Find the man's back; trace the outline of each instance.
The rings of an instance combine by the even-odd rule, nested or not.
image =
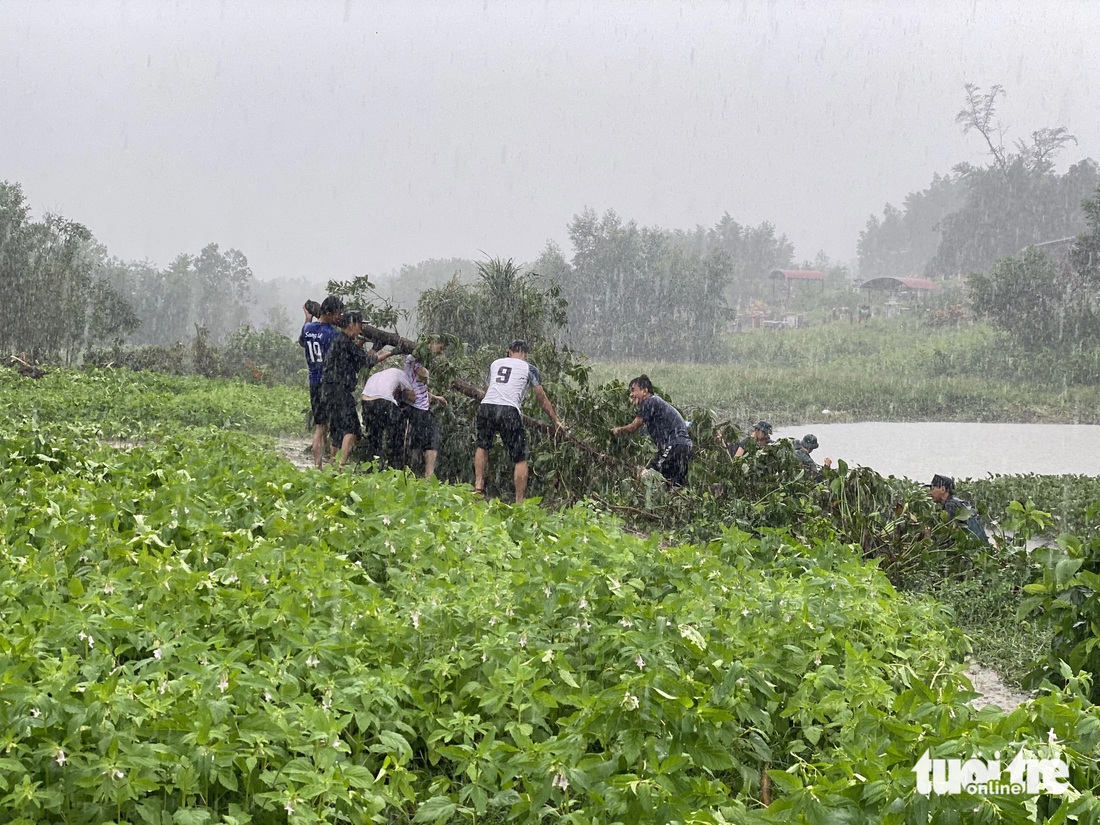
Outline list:
[[[539,386],[541,382],[538,370],[531,364],[523,359],[506,357],[494,361],[490,367],[488,387],[482,403],[513,407],[520,409],[527,389],[531,386]]]

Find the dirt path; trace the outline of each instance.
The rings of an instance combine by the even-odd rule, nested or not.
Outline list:
[[[1019,692],[1008,687],[997,672],[974,662],[970,662],[967,672],[968,677],[972,683],[975,691],[982,695],[972,700],[971,704],[978,709],[994,704],[1006,713],[1010,713],[1024,702],[1028,701],[1032,697],[1027,694]]]

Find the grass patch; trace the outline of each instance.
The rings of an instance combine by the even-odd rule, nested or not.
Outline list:
[[[625,360],[590,362],[595,381],[625,380],[644,372],[679,405],[710,408],[738,423],[749,423],[763,417],[778,425],[823,421],[822,410],[829,409],[829,422],[860,420],[1100,423],[1100,386],[1073,384],[1035,366],[1034,360],[1014,354],[1001,335],[983,325],[950,330],[924,329],[913,321],[875,321],[861,325],[836,324],[797,330],[751,330],[730,337],[721,363],[697,364]]]

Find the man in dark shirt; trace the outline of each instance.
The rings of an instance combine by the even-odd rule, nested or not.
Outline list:
[[[324,359],[333,341],[339,334],[336,324],[344,308],[343,302],[335,296],[329,296],[319,305],[314,301],[307,301],[304,310],[306,318],[297,343],[304,348],[309,375],[311,417],[314,424],[312,451],[315,465],[319,470],[322,466],[324,444],[328,428],[321,402],[321,387]]]
[[[929,487],[930,497],[945,510],[952,521],[959,522],[963,520],[958,515],[960,508],[966,516],[966,520],[962,525],[974,538],[984,543],[990,542],[987,533],[976,510],[970,504],[954,495],[954,483],[953,478],[939,474],[935,474]]]
[[[372,367],[389,356],[391,352],[377,353],[374,349],[364,353],[361,335],[363,324],[362,314],[356,310],[345,313],[339,325],[342,333],[335,337],[324,359],[321,384],[322,406],[328,424],[332,444],[338,445],[340,455],[337,470],[342,470],[362,433],[356,402],[356,395],[358,374],[362,369]]]
[[[630,424],[612,428],[611,435],[633,434],[644,425],[657,447],[657,453],[646,469],[658,471],[672,486],[681,487],[686,482],[693,445],[687,433],[687,424],[679,412],[665,400],[653,394],[653,385],[648,376],[642,375],[630,381],[629,388],[631,402],[638,407],[638,414]]]

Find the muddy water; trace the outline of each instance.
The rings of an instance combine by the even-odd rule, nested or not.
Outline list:
[[[864,422],[860,423],[802,425],[778,428],[773,437],[799,438],[806,433],[815,433],[821,445],[812,455],[821,464],[825,456],[844,459],[849,465],[871,466],[882,475],[902,476],[926,483],[935,472],[960,478],[983,478],[991,474],[1078,474],[1100,476],[1100,425],[1082,425]]]

